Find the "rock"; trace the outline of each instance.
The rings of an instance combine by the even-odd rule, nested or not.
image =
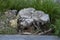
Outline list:
[[[19,20],[19,23],[18,23],[20,26],[18,28],[21,27],[22,29],[26,27],[33,27],[33,29],[36,28],[39,31],[41,29],[41,32],[42,30],[44,31],[43,29],[44,29],[45,27],[41,26],[47,23],[50,22],[50,18],[49,18],[49,15],[42,11],[36,10],[34,8],[25,8],[19,11],[19,13],[18,13],[18,20]],[[41,28],[42,28],[42,29]]]
[[[49,19],[49,15],[44,13],[43,11],[36,10],[34,8],[26,8],[19,11],[18,15],[20,15],[20,17],[24,19],[24,21],[21,22],[21,24],[24,26],[24,25],[27,26],[27,23],[30,24],[30,22],[33,22],[35,20],[35,21],[41,22],[42,24],[47,23],[50,19]],[[31,18],[33,21],[31,21]],[[27,20],[28,19],[28,20]],[[29,21],[28,20],[29,20]],[[28,22],[29,22],[29,23]]]

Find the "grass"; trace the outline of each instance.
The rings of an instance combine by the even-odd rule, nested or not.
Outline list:
[[[14,9],[19,10],[23,8],[33,7],[34,8],[38,10],[41,10],[50,15],[51,22],[50,26],[51,24],[51,27],[55,29],[55,33],[53,34],[58,35],[60,35],[60,24],[59,26],[60,22],[60,5],[57,3],[52,2],[55,0],[0,0],[0,11],[6,11],[4,10]]]

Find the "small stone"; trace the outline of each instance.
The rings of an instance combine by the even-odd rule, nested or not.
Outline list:
[[[45,29],[44,28],[43,26],[45,26],[43,25],[47,23],[51,21],[50,20],[49,15],[44,12],[39,10],[35,10],[34,8],[25,8],[21,10],[20,10],[18,14],[18,18],[19,22],[18,24],[20,25],[21,29],[25,28],[26,27],[32,27],[32,25],[34,30],[35,26],[37,30],[40,30],[40,27],[42,27],[41,30]],[[32,33],[26,32],[23,34],[30,34]]]
[[[10,26],[14,28],[18,27],[17,26],[17,19],[13,19],[8,22],[10,22]]]

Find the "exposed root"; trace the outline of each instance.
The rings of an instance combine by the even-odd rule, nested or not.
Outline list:
[[[41,35],[49,32],[53,30],[52,29],[51,27],[49,30],[39,33],[39,35]]]

